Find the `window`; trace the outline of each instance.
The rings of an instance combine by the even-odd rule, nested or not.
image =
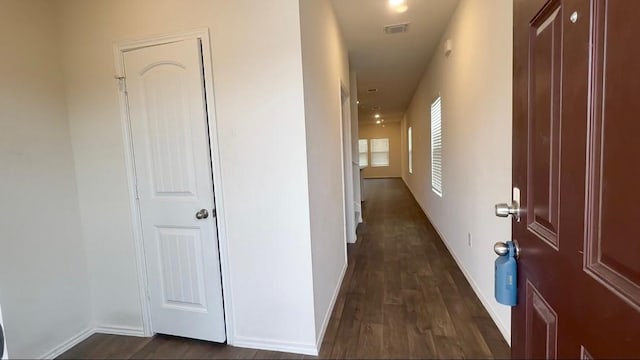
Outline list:
[[[411,175],[413,173],[412,154],[412,127],[410,127],[409,126],[407,135],[408,153],[408,170]]]
[[[389,138],[384,138],[382,139],[371,139],[371,167],[382,167],[389,166]]]
[[[439,97],[431,104],[431,182],[432,190],[441,197],[443,192],[442,183],[442,137],[441,114],[441,97]]]
[[[362,167],[367,167],[368,165],[368,140],[366,139],[359,139],[358,146],[359,144],[359,166]]]

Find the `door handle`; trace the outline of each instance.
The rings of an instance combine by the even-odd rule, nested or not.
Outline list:
[[[507,243],[503,242],[496,242],[494,245],[494,252],[499,256],[505,256],[509,254],[509,246]],[[519,257],[520,252],[520,248],[519,244],[517,240],[513,240],[512,242],[514,250],[514,255],[517,260]]]
[[[197,211],[195,215],[196,219],[200,219],[199,220],[208,218],[209,214],[209,213],[206,209],[202,209],[198,211]]]
[[[495,205],[495,215],[499,217],[505,217],[512,216],[516,221],[520,221],[520,208],[518,202],[514,201],[510,204],[504,203],[500,203]]]

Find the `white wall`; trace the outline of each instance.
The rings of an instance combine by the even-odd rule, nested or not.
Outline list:
[[[463,0],[459,5],[443,37],[453,41],[453,53],[447,58],[442,54],[442,42],[430,63],[409,107],[403,131],[409,126],[413,126],[413,176],[405,172],[403,177],[416,198],[441,235],[505,337],[510,341],[510,308],[499,304],[494,299],[493,284],[494,242],[510,240],[510,221],[494,217],[494,204],[511,200],[511,128],[512,104],[512,0],[493,0],[489,1]],[[439,93],[442,97],[443,135],[443,198],[438,197],[430,188],[430,104]],[[472,248],[466,244],[469,232],[473,238]],[[406,155],[406,146],[402,148]]]
[[[222,186],[225,209],[230,281],[224,290],[231,300],[232,341],[235,345],[268,347],[314,353],[316,346],[310,240],[310,225],[304,109],[299,9],[297,0],[116,0],[105,1],[58,0],[67,84],[66,89],[82,217],[82,228],[87,247],[96,324],[100,326],[140,331],[142,325],[138,292],[123,147],[112,46],[120,41],[205,27],[210,28],[217,123],[221,152]],[[321,256],[334,256],[334,246],[327,244],[327,254],[320,245],[315,248]],[[341,223],[326,227],[328,236],[342,236],[336,229]],[[327,270],[335,283],[338,270]],[[340,98],[336,84],[336,102]],[[331,199],[336,196],[331,186]]]
[[[340,87],[342,83],[349,90],[349,74],[347,53],[332,6],[330,1],[300,0],[300,8],[306,125],[307,155],[311,225],[316,332],[318,343],[321,339],[325,328],[346,267],[346,250],[344,204],[343,171],[342,165],[341,106]]]
[[[80,220],[72,151],[65,105],[63,79],[55,34],[56,26],[51,15],[54,3],[44,0],[2,0],[0,7],[0,43],[3,49],[0,70],[0,196],[0,299],[4,317],[8,349],[12,358],[33,358],[43,356],[58,345],[89,327],[91,322],[90,293],[84,245],[81,239]]]

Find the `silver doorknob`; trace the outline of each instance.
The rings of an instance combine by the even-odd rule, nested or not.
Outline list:
[[[509,250],[508,245],[504,242],[496,242],[494,245],[494,252],[499,256],[504,256],[508,254]]]
[[[196,220],[197,219],[204,219],[208,218],[209,214],[207,210],[206,209],[202,209],[195,213]]]
[[[520,208],[518,203],[514,201],[510,204],[504,203],[500,203],[495,205],[495,215],[499,217],[507,217],[511,215],[516,221],[520,221]]]
[[[496,242],[494,245],[494,252],[499,256],[504,256],[509,254],[509,246],[507,243],[503,242]],[[514,249],[514,255],[517,260],[519,257],[520,252],[520,248],[519,244],[517,240],[513,240],[512,242]]]

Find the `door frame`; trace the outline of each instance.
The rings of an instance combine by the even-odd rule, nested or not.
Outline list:
[[[226,213],[224,205],[222,185],[222,173],[220,163],[220,152],[214,92],[210,36],[208,27],[193,30],[162,35],[152,36],[115,43],[113,49],[115,60],[116,80],[124,80],[124,54],[132,50],[186,40],[197,39],[201,41],[204,76],[204,87],[205,91],[211,166],[214,186],[213,192],[216,211],[216,217],[219,253],[220,261],[226,336],[228,344],[233,344],[233,315],[230,291],[223,291],[231,288],[227,233],[226,228]],[[148,283],[147,270],[142,231],[141,212],[137,198],[136,175],[133,148],[133,141],[130,123],[128,99],[120,84],[116,89],[118,93],[126,169],[133,234],[136,256],[136,262],[139,292],[142,315],[144,336],[151,337],[153,333],[150,302],[148,296]]]
[[[340,110],[342,172],[343,200],[344,208],[343,217],[345,221],[345,238],[347,243],[355,243],[357,239],[356,232],[357,224],[355,220],[355,210],[353,188],[353,160],[351,130],[351,98],[348,88],[341,79],[339,88]]]

